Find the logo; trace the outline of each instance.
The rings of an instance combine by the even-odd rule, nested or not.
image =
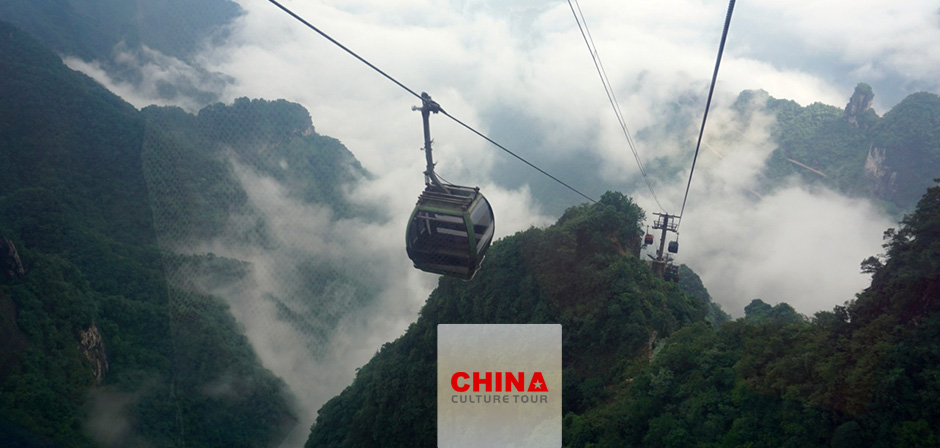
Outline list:
[[[514,388],[518,392],[549,392],[542,373],[537,371],[533,373],[526,389],[523,388],[526,376],[525,372],[511,373],[513,372],[472,372],[472,385],[473,392],[512,392]],[[471,375],[466,372],[456,372],[451,378],[451,385],[455,392],[467,392],[471,387],[471,382],[465,382],[461,385],[461,380],[469,380]]]
[[[438,328],[438,446],[465,448],[475,447],[516,446],[557,448],[561,446],[561,325],[463,325],[441,324]]]
[[[526,372],[475,372],[471,374],[466,372],[455,372],[451,378],[451,386],[455,392],[463,393],[468,392],[495,392],[496,394],[477,395],[463,394],[451,395],[451,402],[462,404],[491,404],[526,403],[548,403],[548,388],[542,372],[537,371],[529,375],[528,387],[525,386]],[[514,392],[541,393],[537,395],[529,394],[523,395],[515,394],[511,395],[507,394],[499,395],[500,392]]]

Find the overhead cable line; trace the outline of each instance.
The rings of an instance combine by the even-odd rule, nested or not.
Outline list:
[[[730,0],[717,56],[715,66],[704,113],[701,127],[689,175],[687,186],[679,216],[680,218],[684,215],[684,211],[688,197],[695,166],[701,145],[702,141],[709,109],[716,83],[725,44],[735,3],[735,0]]]
[[[318,28],[275,0],[267,0],[289,15],[320,35],[339,47],[358,60],[374,70],[418,99],[422,99],[422,96],[382,70]],[[441,113],[465,128],[489,142],[544,175],[590,201],[596,203],[597,201],[545,171],[522,157],[516,154],[479,131],[446,112],[445,110],[439,109]]]
[[[552,175],[518,155],[508,149],[475,129],[464,123],[460,120],[441,109],[441,113],[472,132],[494,145],[546,176],[592,202],[593,203],[598,202],[571,186]]]
[[[422,96],[409,88],[368,61],[333,38],[289,9],[278,2],[274,0],[268,0],[273,4],[309,28],[339,47],[389,80],[420,100]]]
[[[635,144],[631,136],[622,113],[622,112],[604,68],[579,4],[576,0],[567,0],[577,24],[594,62],[595,67],[601,80],[612,108],[627,141],[629,147],[635,159],[640,172],[654,200],[661,211],[665,211],[653,189],[652,184],[644,168],[640,158]]]

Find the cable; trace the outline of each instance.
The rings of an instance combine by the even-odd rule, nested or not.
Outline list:
[[[661,211],[665,211],[654,191],[650,180],[644,168],[633,140],[631,136],[625,121],[620,107],[601,61],[589,29],[585,20],[579,4],[576,0],[568,0],[569,5],[593,60],[595,66],[615,115],[621,127],[630,149],[633,154],[640,172],[654,200]]]
[[[485,135],[454,117],[442,109],[441,113],[472,132],[494,145],[521,161],[534,169],[581,196],[585,198],[593,203],[597,203],[597,201],[564,182],[521,157]]]
[[[336,45],[389,80],[405,90],[417,98],[421,99],[420,95],[383,71],[334,39],[327,34],[275,0],[268,0],[273,4],[309,28]]]
[[[730,0],[727,13],[714,70],[701,127],[690,171],[687,186],[679,216],[681,224],[681,217],[683,216],[690,188],[696,162],[699,153],[709,109],[716,83],[724,47],[726,40],[735,3],[735,0]]]
[[[327,34],[275,0],[267,0],[271,3],[312,30],[316,32],[389,80],[420,100],[422,96],[383,71]],[[553,180],[592,202],[596,203],[597,201],[588,196],[511,151],[495,141],[441,109],[441,113],[472,132],[521,161],[527,165]]]

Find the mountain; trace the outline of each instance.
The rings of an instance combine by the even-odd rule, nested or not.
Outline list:
[[[153,88],[159,97],[168,101],[191,98],[199,104],[207,104],[218,100],[220,89],[231,80],[224,75],[205,70],[193,57],[205,44],[226,38],[226,26],[243,13],[238,4],[229,0],[163,0],[136,2],[117,0],[8,0],[0,3],[0,20],[8,21],[36,38],[45,46],[63,56],[72,57],[98,65],[116,81],[140,87],[146,85]],[[161,73],[156,76],[152,74],[153,69]]]
[[[173,241],[172,246],[179,247],[233,233],[238,234],[242,243],[253,242],[263,244],[272,237],[264,229],[250,228],[232,229],[232,215],[243,215],[253,227],[262,217],[250,206],[248,195],[237,177],[235,165],[243,166],[262,176],[272,178],[287,189],[288,196],[304,204],[319,203],[330,207],[340,216],[368,214],[366,210],[357,209],[344,198],[343,187],[369,176],[357,160],[338,140],[315,133],[308,111],[299,105],[282,100],[273,101],[239,98],[231,106],[218,103],[208,106],[194,116],[178,108],[150,106],[142,110],[148,132],[144,142],[143,164],[154,203],[154,217],[160,236]]]
[[[810,184],[824,185],[850,196],[870,198],[882,204],[891,213],[899,217],[912,210],[925,189],[932,185],[932,180],[940,169],[940,96],[925,92],[911,94],[880,117],[871,109],[874,93],[869,85],[863,83],[858,85],[844,109],[818,103],[802,107],[792,101],[773,98],[761,91],[745,91],[740,94],[734,106],[739,112],[738,119],[745,120],[756,110],[777,116],[776,124],[772,130],[772,137],[778,146],[765,164],[766,187],[771,189],[784,183],[786,178],[795,176]]]
[[[283,439],[296,420],[294,400],[283,382],[261,366],[226,304],[216,297],[181,290],[166,279],[175,258],[160,252],[144,165],[144,146],[150,139],[145,116],[92,80],[65,67],[57,56],[20,30],[0,22],[0,198],[0,335],[5,336],[0,355],[0,440],[5,445],[48,446],[55,443],[70,446],[263,446]]]
[[[716,328],[693,323],[673,334],[623,394],[590,412],[572,417],[566,439],[567,446],[691,446],[923,446],[936,446],[940,441],[940,395],[935,382],[940,370],[940,349],[937,342],[940,329],[940,186],[931,187],[911,215],[906,216],[899,229],[886,232],[885,258],[871,257],[862,267],[873,274],[871,286],[843,306],[805,318],[784,303],[773,306],[756,299],[746,309],[745,317]]]
[[[746,317],[709,326],[710,302],[684,294],[676,284],[662,282],[631,254],[642,212],[626,198],[608,192],[597,205],[573,207],[552,227],[525,231],[494,243],[485,267],[471,284],[442,278],[416,320],[401,338],[385,345],[357,374],[355,381],[320,410],[306,447],[434,446],[436,433],[436,327],[442,323],[561,323],[563,327],[563,442],[565,447],[618,446],[936,446],[940,441],[940,391],[935,386],[940,367],[940,207],[940,186],[933,186],[897,230],[886,231],[886,256],[866,260],[862,268],[874,274],[871,286],[847,304],[806,318],[784,303],[773,306],[756,299],[745,309]]]
[[[717,310],[709,301],[683,293],[678,285],[653,276],[649,268],[633,254],[638,250],[642,210],[621,194],[608,192],[597,204],[570,208],[553,226],[543,229],[533,228],[493,243],[484,267],[470,283],[443,277],[405,336],[383,346],[370,362],[358,370],[355,382],[321,409],[306,447],[354,446],[434,446],[436,436],[435,421],[436,333],[438,323],[559,323],[563,325],[564,374],[563,407],[565,412],[579,414],[597,406],[621,391],[662,340],[681,327],[703,321]]]
[[[146,46],[164,54],[186,60],[195,52],[203,41],[222,31],[222,27],[241,14],[240,6],[229,0],[205,0],[197,3],[180,0],[164,0],[144,2],[129,2],[117,0],[101,0],[93,2],[72,0],[9,0],[0,4],[0,19],[7,21],[35,37],[45,46],[56,52],[91,60],[109,60],[116,46],[123,45],[131,50]]]
[[[336,139],[316,133],[307,110],[295,103],[242,98],[229,105],[215,103],[192,115],[178,108],[150,106],[141,111],[148,128],[143,147],[143,165],[151,196],[154,221],[161,247],[174,255],[170,282],[188,291],[214,295],[252,307],[254,315],[260,313],[258,306],[270,306],[276,309],[274,322],[294,330],[312,358],[322,357],[339,322],[373,301],[385,280],[383,276],[363,276],[362,261],[346,253],[330,253],[323,247],[333,238],[338,244],[342,237],[336,233],[352,234],[340,221],[351,220],[366,224],[380,218],[374,212],[347,201],[344,191],[369,176],[349,150]]]

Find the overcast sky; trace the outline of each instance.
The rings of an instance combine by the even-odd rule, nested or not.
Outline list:
[[[940,14],[935,2],[834,1],[816,2],[762,0],[737,3],[705,141],[715,149],[703,151],[687,210],[679,260],[694,268],[729,312],[737,315],[752,298],[789,302],[806,315],[850,299],[869,281],[857,272],[860,259],[880,251],[881,233],[892,223],[865,203],[797,186],[755,201],[747,188],[771,148],[764,128],[721,135],[734,125],[722,125],[722,111],[742,90],[759,88],[805,105],[817,101],[843,108],[858,81],[874,85],[876,111],[881,115],[909,92],[940,89]],[[416,91],[428,91],[451,115],[515,145],[510,148],[537,163],[590,157],[600,161],[591,177],[564,179],[595,197],[607,189],[633,185],[637,172],[566,1],[396,1],[376,0],[308,1],[284,0],[284,4]],[[224,95],[227,100],[240,96],[290,99],[308,106],[318,131],[341,139],[378,179],[360,197],[405,217],[421,187],[420,117],[409,109],[418,101],[266,1],[240,1],[247,13],[235,24],[228,44],[205,51],[200,62],[235,79]],[[727,6],[725,1],[672,0],[659,2],[582,1],[580,5],[632,132],[662,125],[678,105],[694,114],[701,114]],[[439,172],[453,182],[481,185],[493,200],[501,236],[557,217],[500,196],[526,197],[527,190],[507,191],[494,173],[505,168],[525,172],[527,168],[443,117],[431,119]],[[647,161],[660,157],[687,158],[694,148],[648,139],[639,142],[640,157]],[[664,208],[677,213],[685,181],[684,177],[653,180]],[[630,192],[648,212],[658,209],[644,190]],[[574,204],[579,199],[560,187],[554,193]],[[498,124],[512,122],[511,133]],[[541,197],[526,204],[551,201]]]
[[[894,224],[870,203],[795,183],[763,197],[756,193],[759,171],[774,147],[767,137],[772,118],[760,116],[747,125],[735,122],[727,108],[743,89],[764,89],[775,97],[844,107],[858,81],[874,86],[876,111],[880,116],[909,93],[922,90],[940,92],[940,18],[936,2],[921,0],[894,1],[838,0],[825,1],[757,0],[737,3],[704,144],[681,230],[679,260],[700,274],[712,295],[731,315],[742,316],[744,306],[756,297],[773,304],[785,300],[806,316],[850,300],[870,281],[858,272],[861,259],[881,252],[881,232]],[[564,173],[566,181],[596,198],[607,189],[625,189],[648,213],[659,210],[645,189],[637,189],[637,168],[614,117],[567,2],[527,0],[283,0],[284,4],[416,91],[426,91],[449,112],[534,162]],[[417,100],[264,0],[238,0],[246,14],[231,25],[229,40],[200,52],[193,63],[232,79],[220,92],[226,103],[240,97],[295,100],[308,108],[318,132],[340,139],[375,177],[352,193],[353,200],[385,212],[388,222],[361,226],[372,237],[347,241],[375,241],[380,261],[410,267],[399,240],[423,181],[422,134]],[[621,106],[628,127],[638,135],[639,155],[649,167],[657,161],[683,167],[680,174],[652,181],[665,210],[678,213],[693,147],[683,143],[696,135],[728,4],[723,1],[701,0],[628,1],[582,0],[580,5]],[[495,208],[498,237],[555,221],[560,208],[582,201],[561,186],[529,185],[530,169],[444,117],[434,116],[431,123],[438,172],[451,182],[480,186]],[[351,379],[351,373],[383,343],[400,335],[436,283],[436,277],[408,269],[369,313],[358,316],[352,328],[378,330],[334,343],[340,375],[304,403],[309,414]],[[156,82],[198,78],[195,69],[173,58],[153,58],[142,69],[151,87],[114,84],[94,61],[68,60],[139,107],[165,102],[154,98]],[[287,379],[309,375],[264,354],[263,336],[251,337],[268,366]],[[317,216],[322,212],[285,204],[267,208]],[[276,195],[256,198],[259,203],[283,204]],[[199,104],[181,99],[174,103],[195,112]],[[678,125],[670,139],[656,130]],[[357,230],[352,224],[331,229],[331,233]],[[265,184],[256,178],[245,186]]]

